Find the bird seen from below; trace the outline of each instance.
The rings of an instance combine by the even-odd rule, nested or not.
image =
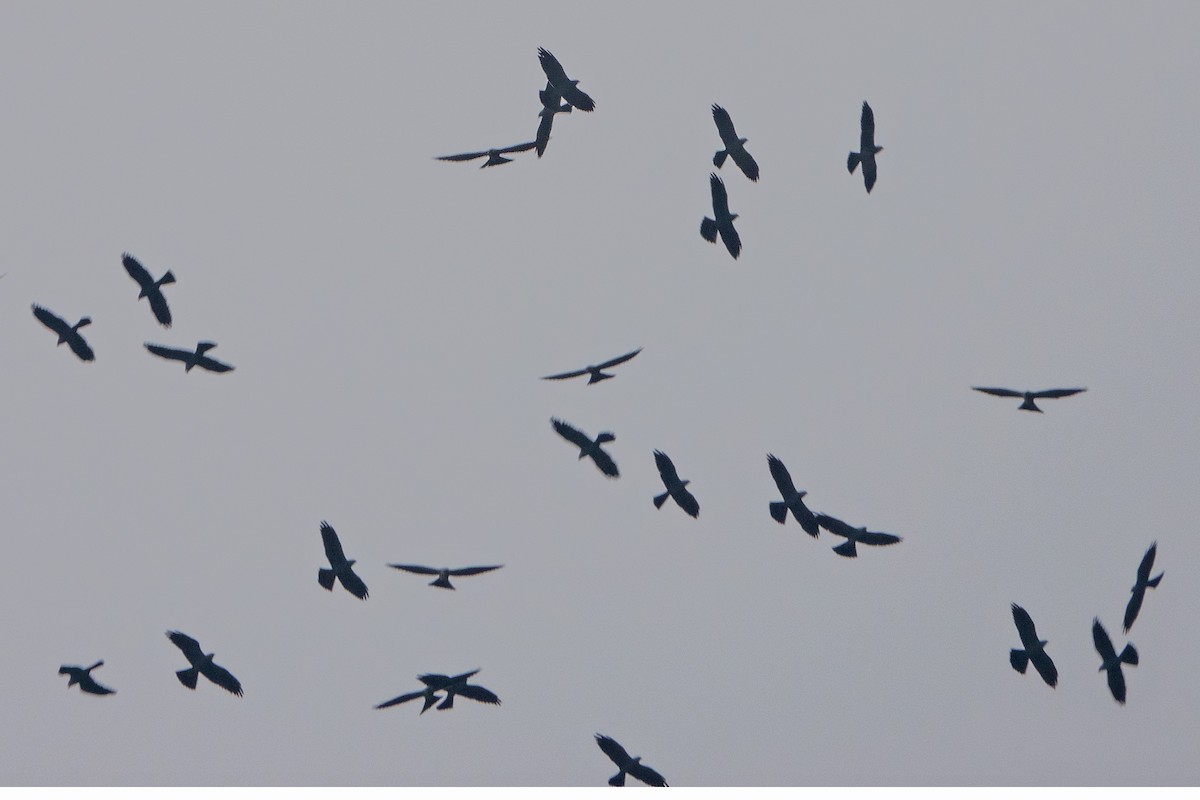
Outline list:
[[[1148,588],[1157,588],[1165,572],[1151,579],[1150,576],[1156,555],[1156,542],[1154,542],[1146,552],[1138,567],[1136,583],[1131,589],[1132,593],[1127,605],[1124,617],[1124,632],[1128,633],[1137,617],[1143,602],[1145,593]]]
[[[1024,674],[1029,662],[1033,665],[1046,684],[1053,688],[1056,687],[1058,676],[1056,667],[1044,648],[1048,641],[1038,639],[1035,626],[1029,614],[1020,606],[1014,603],[1011,606],[1013,619],[1019,633],[1023,648],[1010,650],[1010,663],[1017,672]]]
[[[68,687],[78,684],[82,692],[98,695],[114,694],[115,691],[98,683],[91,677],[90,672],[103,665],[105,661],[101,660],[85,668],[79,666],[61,665],[57,673],[69,675]]]
[[[620,744],[610,737],[598,733],[594,735],[599,748],[619,767],[619,772],[607,781],[610,786],[624,786],[626,773],[651,787],[668,787],[667,783],[661,774],[648,766],[641,764],[641,756],[631,757],[628,753]]]
[[[714,173],[710,173],[710,182],[714,219],[706,216],[701,220],[700,233],[705,240],[715,243],[719,234],[731,256],[737,260],[741,250],[741,240],[732,222],[740,215],[730,213],[727,194],[724,182]]]
[[[640,353],[643,348],[639,347],[635,350],[604,362],[598,365],[590,365],[582,369],[543,377],[542,380],[563,380],[589,374],[588,385],[593,384],[616,376],[601,371],[614,367],[630,360]]]
[[[85,361],[93,361],[95,357],[93,351],[78,331],[83,327],[91,324],[91,317],[83,317],[73,326],[68,325],[64,320],[46,309],[35,304],[32,308],[35,317],[58,335],[58,345],[66,343],[79,359]]]
[[[768,461],[771,474],[782,497],[783,501],[774,501],[769,504],[770,515],[780,524],[784,524],[789,510],[805,532],[815,539],[819,536],[819,526],[816,517],[802,501],[808,492],[796,490],[791,477],[783,462],[772,454],[768,454]]]
[[[584,112],[592,112],[596,105],[591,97],[578,88],[579,81],[569,79],[559,61],[547,49],[539,48],[538,54],[539,60],[549,83],[557,91],[564,101]]]
[[[183,653],[191,665],[188,669],[178,670],[176,674],[180,682],[189,689],[196,689],[199,675],[203,675],[218,686],[239,697],[243,695],[242,685],[228,670],[214,662],[214,653],[205,654],[196,640],[178,631],[168,631],[166,635]]]
[[[364,581],[352,570],[355,560],[346,558],[339,539],[334,529],[327,522],[322,521],[320,529],[326,555],[331,565],[330,569],[321,568],[318,572],[318,583],[327,590],[332,591],[335,580],[340,580],[346,590],[359,599],[367,599],[368,591]]]
[[[653,502],[656,508],[661,508],[668,497],[673,498],[679,507],[693,518],[698,518],[699,510],[698,500],[685,488],[691,481],[680,479],[671,459],[663,452],[655,449],[654,458],[661,478],[667,491],[653,498]]]
[[[417,676],[419,680],[426,685],[424,689],[404,694],[375,706],[374,709],[383,709],[407,702],[420,697],[424,699],[421,715],[441,699],[438,710],[447,710],[453,708],[454,697],[458,695],[487,704],[500,705],[501,701],[494,693],[484,687],[467,683],[468,679],[481,671],[478,669],[455,676],[449,676],[438,674],[426,674]],[[437,692],[446,692],[445,698],[440,697]]]
[[[433,568],[421,565],[407,564],[387,564],[392,568],[422,575],[434,575],[438,577],[428,585],[451,590],[456,590],[449,580],[450,577],[471,576],[499,569],[504,565],[475,566],[460,568]]]
[[[1044,399],[1068,397],[1086,391],[1086,388],[1053,389],[1038,391],[1020,391],[996,387],[977,387],[973,386],[972,389],[981,392],[1000,397],[1019,397],[1024,399],[1018,409],[1041,413],[1044,413],[1035,403],[1035,399]]]
[[[856,543],[874,546],[890,545],[902,541],[901,537],[887,533],[868,531],[865,526],[857,528],[853,527],[841,520],[826,514],[819,513],[815,516],[819,526],[836,535],[844,537],[848,540],[841,545],[833,548],[835,553],[848,558],[856,558]]]
[[[1113,697],[1119,704],[1124,704],[1126,700],[1126,686],[1122,668],[1122,664],[1137,665],[1139,661],[1138,653],[1132,644],[1128,643],[1118,656],[1107,633],[1096,617],[1093,626],[1093,638],[1096,649],[1102,659],[1102,663],[1098,671],[1107,671],[1107,682]]]
[[[747,151],[744,146],[748,139],[738,137],[730,116],[724,108],[715,104],[712,107],[712,114],[724,147],[714,155],[713,162],[718,169],[722,167],[727,157],[731,157],[734,162],[751,181],[757,181],[759,177],[759,168],[755,160]]]
[[[164,359],[175,360],[183,362],[185,367],[185,372],[190,372],[193,367],[199,367],[205,370],[220,373],[231,371],[235,367],[207,356],[206,353],[217,346],[214,342],[199,342],[194,352],[150,343],[145,343],[146,350]]]
[[[123,253],[122,262],[127,272],[138,284],[140,288],[138,298],[147,297],[154,316],[163,327],[170,328],[172,323],[172,316],[161,288],[163,285],[177,282],[172,272],[168,270],[159,280],[154,280],[149,272],[142,266],[138,260],[128,253]]]
[[[561,96],[552,83],[547,82],[545,90],[539,90],[539,98],[543,107],[538,115],[541,119],[535,140],[536,151],[539,158],[543,155],[547,146],[552,128],[554,115],[560,113],[570,113],[573,107],[567,103],[560,103]]]
[[[502,154],[524,152],[535,148],[538,142],[528,142],[503,148],[494,148],[483,151],[472,152],[436,157],[437,160],[450,161],[467,161],[487,156],[487,160],[480,168],[485,168],[511,162],[514,159],[506,158]]]
[[[554,428],[562,437],[580,448],[579,459],[591,457],[598,469],[610,478],[618,478],[619,474],[617,466],[611,457],[601,448],[604,443],[615,441],[616,436],[609,432],[601,432],[594,441],[585,434],[567,423],[553,417],[551,421]]]
[[[875,125],[873,111],[865,100],[862,104],[860,142],[860,152],[851,152],[848,157],[847,166],[849,171],[852,175],[857,167],[861,163],[865,188],[869,194],[876,182],[876,154],[884,149],[874,144],[874,135]]]

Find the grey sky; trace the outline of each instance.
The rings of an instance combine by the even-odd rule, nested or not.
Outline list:
[[[1198,630],[1196,303],[1199,199],[1196,4],[759,4],[733,16],[727,4],[491,4],[8,4],[0,30],[3,258],[0,308],[6,371],[3,622],[0,772],[5,783],[599,785],[615,771],[591,737],[606,732],[678,785],[1007,784],[1195,784]],[[769,515],[768,451],[783,459],[812,509],[905,537],[850,561]],[[551,49],[598,107],[557,117],[547,155],[485,170],[432,157],[532,140],[538,124],[539,45]],[[763,171],[759,184],[722,169],[744,248],[739,261],[698,235],[717,138],[711,103],[724,105]],[[1128,637],[1141,652],[1122,708],[1109,697],[1089,630],[1098,615],[1121,649],[1120,618],[1142,554],[1154,539],[1165,575]],[[501,708],[460,700],[450,713],[371,706],[417,687],[416,674],[476,669]],[[1028,609],[1061,673],[1057,691],[1009,668],[1012,601]],[[189,633],[244,683],[242,700],[206,682],[190,693],[171,674],[187,664],[163,633]],[[372,594],[366,602],[318,587],[321,519],[330,521]],[[119,264],[123,250],[179,280],[165,290],[176,324],[164,332]],[[552,415],[593,434],[610,429],[621,479],[609,482],[550,429]],[[668,453],[700,502],[700,520],[655,507],[654,448]],[[871,196],[845,168],[864,98],[875,110],[879,178]],[[73,321],[90,314],[95,364],[82,364],[29,314],[33,302]],[[211,338],[232,374],[187,373],[144,352],[143,341],[189,348]],[[506,564],[444,592],[385,563]],[[1088,387],[1031,415],[969,386]],[[645,347],[598,387],[536,378]],[[55,669],[99,660],[113,698],[81,697]]]

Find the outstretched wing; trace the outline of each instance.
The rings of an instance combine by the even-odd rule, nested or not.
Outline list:
[[[631,758],[625,749],[615,740],[610,737],[596,733],[595,738],[600,749],[619,767],[624,768],[631,760]]]
[[[164,295],[159,287],[153,286],[147,293],[147,297],[153,313],[160,324],[167,328],[171,328],[172,317]]]
[[[389,567],[417,574],[428,575],[436,575],[440,574],[440,570],[424,566],[407,564],[388,564]]]
[[[873,545],[878,546],[895,544],[903,540],[900,536],[887,533],[867,531],[860,531],[855,535],[859,542],[866,545]]]
[[[375,709],[382,709],[394,706],[421,697],[427,693],[424,691],[416,691],[399,696],[390,700],[374,706]]]
[[[469,576],[489,572],[500,568],[504,565],[490,565],[488,566],[475,566],[449,570],[448,574],[451,576]],[[436,574],[436,572],[431,572],[430,574]]]
[[[742,145],[730,150],[730,154],[734,162],[750,180],[755,181],[759,180],[759,168],[756,161]]]
[[[619,472],[617,466],[609,454],[601,448],[597,448],[591,455],[598,468],[606,475],[614,478],[619,477]]]
[[[594,111],[595,105],[593,99],[574,85],[557,59],[547,50],[539,47],[539,60],[548,80],[560,94],[565,101],[574,107],[586,112]]]
[[[93,351],[87,343],[79,333],[75,331],[68,336],[67,342],[72,351],[82,360],[87,361],[92,361],[95,357]]]
[[[1124,704],[1126,700],[1126,686],[1122,668],[1118,665],[1107,671],[1107,683],[1114,698],[1119,704]]]
[[[663,776],[653,769],[639,762],[629,765],[626,771],[631,776],[650,786],[659,787],[664,787],[669,786]]]
[[[459,695],[480,702],[491,704],[500,705],[501,702],[497,695],[482,686],[466,684],[454,690],[454,693]]]
[[[331,564],[335,568],[345,563],[346,559],[339,539],[334,529],[327,522],[322,521],[320,529],[326,555]]]
[[[710,173],[710,185],[714,212],[718,219],[729,216],[729,211],[727,193],[724,183],[715,173]]]
[[[532,141],[503,148],[499,148],[495,151],[498,153],[503,153],[524,152],[535,148],[537,145],[537,141]]]
[[[418,679],[428,687],[439,689],[443,688],[450,683],[455,679],[446,675],[429,673],[429,674],[418,675]]]
[[[587,368],[579,370],[547,376],[543,376],[543,380],[560,380],[572,378],[586,374],[590,371]]]
[[[857,538],[858,531],[843,521],[823,513],[817,513],[816,518],[819,527],[838,535],[848,538],[854,537]]]
[[[694,496],[686,487],[679,485],[672,492],[672,496],[680,507],[690,516],[694,518],[698,518],[699,510],[698,502]]]
[[[771,474],[782,496],[786,498],[797,492],[796,491],[794,484],[786,467],[783,462],[772,454],[768,454],[768,461]]]
[[[1105,662],[1111,661],[1116,659],[1116,653],[1109,637],[1099,620],[1095,617],[1093,628],[1093,636],[1095,647],[1097,651]]]
[[[151,275],[140,263],[140,262],[127,252],[122,255],[122,262],[125,269],[131,278],[135,280],[143,289],[149,289],[154,286],[154,281]]]
[[[203,653],[198,641],[178,631],[168,631],[167,635],[171,642],[177,646],[183,653],[190,663],[194,664],[203,658]]]
[[[738,137],[730,116],[724,108],[716,104],[712,104],[712,115],[722,141],[726,148],[738,147]]]
[[[640,347],[635,350],[625,354],[609,360],[597,365],[597,369],[605,369],[617,366],[631,359],[641,352],[642,348]]]
[[[1056,687],[1058,677],[1058,673],[1056,667],[1050,657],[1041,649],[1031,651],[1027,651],[1030,661],[1043,679],[1045,683],[1052,687]]]
[[[155,344],[145,343],[146,349],[157,356],[167,359],[183,361],[187,361],[193,354],[193,352],[175,348],[171,348]]]
[[[46,309],[35,304],[32,307],[34,316],[46,326],[61,336],[64,335],[70,331],[70,327],[65,321]]]
[[[350,568],[338,574],[343,585],[351,594],[360,599],[367,599],[368,595],[368,590],[364,581]]]
[[[1136,619],[1144,600],[1146,588],[1140,580],[1133,589],[1125,611],[1123,622],[1123,630],[1127,633]]]
[[[474,159],[488,155],[489,151],[485,151],[466,153],[435,157],[437,160],[452,161],[465,161]]]
[[[669,488],[678,485],[680,482],[676,469],[671,460],[666,454],[658,450],[654,450],[654,456],[657,467],[664,484]]]
[[[1025,392],[1015,391],[1007,388],[989,387],[974,387],[973,385],[972,389],[978,391],[996,396],[1007,397],[1023,397]]]
[[[543,155],[548,144],[553,124],[553,113],[544,113],[541,117],[535,140],[537,154],[539,158]]]
[[[581,448],[586,448],[592,444],[592,440],[582,432],[568,424],[556,418],[552,418],[552,425],[559,435]]]
[[[860,146],[864,156],[869,152],[873,151],[874,146],[875,124],[873,112],[868,103],[865,100],[862,104]]]
[[[1023,645],[1027,651],[1036,649],[1040,647],[1034,623],[1027,611],[1013,602],[1011,606],[1013,618]]]
[[[1044,390],[1031,393],[1035,399],[1042,398],[1057,398],[1066,397],[1086,391],[1086,388],[1071,388],[1067,389],[1056,389]]]
[[[210,663],[201,668],[199,671],[215,684],[239,697],[243,695],[242,687],[239,681],[226,669],[214,663]]]
[[[115,691],[100,684],[89,675],[85,675],[80,678],[79,684],[81,691],[98,695],[105,695],[115,693]]]
[[[209,371],[221,373],[232,371],[235,367],[207,356],[201,356],[197,361],[197,366]]]
[[[741,248],[741,242],[739,234],[731,221],[728,221],[719,228],[722,240],[731,256],[735,259],[739,256]]]
[[[1156,542],[1154,542],[1146,552],[1138,567],[1137,574],[1137,583],[1144,584],[1149,581],[1156,555]]]

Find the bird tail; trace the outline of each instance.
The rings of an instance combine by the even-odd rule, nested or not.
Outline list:
[[[429,585],[447,589],[454,590],[454,588],[450,582],[448,576],[439,576],[439,577],[429,584]]]
[[[769,504],[770,512],[771,515],[778,523],[783,524],[785,523],[788,510],[786,502],[780,501],[776,501]]]
[[[175,283],[176,279],[172,272],[168,270],[156,283],[156,285],[161,286],[167,284]]]
[[[1160,573],[1159,575],[1152,579],[1147,582],[1147,587],[1152,588],[1156,588],[1159,584],[1162,578],[1165,573]]]
[[[327,569],[321,568],[318,573],[318,581],[321,586],[327,590],[332,591],[335,580],[335,572],[331,569]]]
[[[420,713],[422,714],[441,699],[440,695],[431,694],[424,697],[424,704]]]
[[[611,378],[616,377],[612,374],[600,372],[597,372],[592,374],[589,378],[588,384],[592,384]]]
[[[101,666],[104,664],[104,660],[99,660],[90,666],[85,668],[85,671],[88,672]]]
[[[625,785],[625,773],[623,770],[608,780],[609,786],[621,787]]]
[[[92,320],[88,317],[82,317],[79,321],[75,326],[75,330],[92,324]]]
[[[728,150],[722,150],[715,153],[713,160],[714,165],[718,168],[722,167],[728,155]]]
[[[861,157],[859,153],[851,152],[848,156],[847,165],[848,171],[852,174],[854,173],[860,161]]]
[[[654,497],[653,500],[655,507],[660,509],[665,502],[669,496],[669,492],[665,492],[661,494]]]
[[[1043,413],[1040,408],[1036,406],[1033,398],[1026,398],[1019,407],[1019,410],[1024,410]]]
[[[453,708],[454,700],[454,693],[448,693],[445,699],[437,706],[437,710],[448,710]]]
[[[845,543],[833,548],[834,552],[840,555],[848,558],[852,558],[856,557],[856,548],[855,541],[849,538]]]
[[[601,444],[614,441],[616,439],[615,435],[610,432],[603,432],[598,435],[596,441]]]
[[[199,672],[198,668],[193,667],[188,669],[180,670],[175,673],[182,684],[188,688],[194,690],[197,685]]]
[[[1013,668],[1021,674],[1025,673],[1029,659],[1027,652],[1023,650],[1015,649],[1010,650],[1010,662]]]
[[[1127,644],[1119,658],[1121,662],[1135,666],[1139,664],[1139,657],[1135,647],[1131,644]]]
[[[703,238],[710,242],[715,242],[718,235],[718,230],[716,220],[706,217],[704,217],[700,226],[700,231]]]

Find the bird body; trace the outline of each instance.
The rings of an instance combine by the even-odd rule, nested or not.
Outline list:
[[[185,372],[190,372],[193,367],[199,367],[205,370],[220,373],[232,371],[234,367],[207,356],[206,353],[217,346],[214,342],[199,342],[194,352],[150,343],[144,345],[148,351],[165,359],[182,361],[185,367]]]
[[[1045,398],[1057,398],[1066,397],[1086,391],[1086,388],[1053,389],[1037,391],[1021,391],[998,387],[981,387],[973,386],[971,389],[996,396],[1007,397],[1020,397],[1024,399],[1018,409],[1041,413],[1043,413],[1041,409],[1036,406],[1035,400]]]
[[[848,157],[847,165],[849,172],[853,174],[857,166],[861,163],[866,192],[870,193],[876,181],[877,174],[875,157],[883,148],[874,144],[874,129],[875,125],[873,111],[865,100],[862,105],[862,110],[860,122],[860,152],[851,152]]]
[[[503,565],[476,566],[461,568],[434,568],[421,565],[409,564],[388,564],[392,568],[417,574],[438,576],[429,585],[451,590],[455,589],[448,579],[452,576],[467,576],[479,574],[501,568]]]
[[[570,79],[558,60],[547,50],[539,47],[539,60],[548,81],[564,100],[572,106],[586,112],[594,111],[595,104],[593,99],[578,88],[579,81]]]
[[[781,524],[785,524],[787,513],[791,509],[794,518],[808,534],[814,538],[819,537],[819,526],[816,517],[802,501],[808,492],[797,490],[788,471],[782,461],[772,454],[767,455],[771,474],[784,500],[771,502],[769,508],[772,518]]]
[[[1126,687],[1122,667],[1125,663],[1135,667],[1139,661],[1138,653],[1132,644],[1128,643],[1118,656],[1108,635],[1097,617],[1093,626],[1093,637],[1095,647],[1102,659],[1102,664],[1097,671],[1107,671],[1107,682],[1113,697],[1118,703],[1123,705],[1126,700]]]
[[[614,358],[597,365],[590,365],[582,369],[542,377],[543,380],[562,380],[589,374],[588,386],[616,376],[612,374],[603,372],[603,370],[611,368],[630,360],[641,352],[642,348],[640,347],[633,351]]]
[[[168,270],[159,280],[154,280],[149,272],[130,253],[123,253],[122,262],[127,272],[139,285],[140,289],[138,299],[146,297],[157,320],[166,328],[170,328],[172,323],[172,317],[164,295],[161,289],[163,285],[177,282],[172,272]]]
[[[215,653],[205,654],[196,640],[178,631],[168,631],[167,636],[183,653],[191,665],[188,669],[178,670],[176,674],[181,683],[191,690],[196,688],[199,675],[203,675],[215,684],[239,697],[243,695],[242,685],[229,671],[214,662]]]
[[[57,346],[66,343],[79,359],[85,361],[93,361],[95,357],[93,351],[79,332],[79,329],[91,324],[91,317],[83,317],[73,326],[69,325],[61,318],[44,308],[35,304],[32,308],[35,317],[58,335]]]
[[[368,591],[365,584],[352,568],[356,561],[345,557],[340,541],[334,529],[327,522],[322,521],[320,529],[326,555],[331,565],[330,569],[319,568],[318,577],[319,585],[331,592],[335,581],[339,579],[346,590],[359,599],[367,599]]]
[[[710,173],[710,181],[714,218],[704,217],[700,227],[701,237],[710,242],[715,242],[719,235],[731,256],[735,259],[739,256],[741,248],[740,238],[733,224],[739,215],[729,212],[727,192],[724,183],[715,173]]]
[[[99,684],[91,677],[90,672],[103,665],[105,661],[101,660],[85,668],[77,666],[67,665],[61,665],[57,673],[69,675],[68,687],[78,684],[82,692],[98,695],[112,694],[116,691]]]
[[[1023,649],[1011,649],[1010,654],[1010,662],[1014,669],[1024,675],[1028,663],[1032,662],[1035,668],[1046,684],[1053,688],[1056,686],[1058,675],[1056,667],[1044,648],[1048,641],[1038,639],[1035,626],[1029,614],[1020,606],[1014,603],[1011,606],[1013,618],[1022,642]]]
[[[731,118],[726,110],[715,103],[712,107],[712,112],[724,149],[716,152],[713,159],[714,165],[718,168],[722,167],[727,157],[731,157],[735,163],[750,180],[757,181],[759,177],[759,168],[756,162],[744,147],[747,139],[738,137]]]
[[[590,457],[603,474],[611,478],[618,478],[619,474],[617,466],[610,456],[602,449],[602,445],[607,442],[615,441],[615,436],[609,432],[601,432],[594,441],[581,431],[555,417],[550,420],[554,428],[561,436],[580,448],[578,459]]]
[[[823,513],[815,515],[819,526],[830,532],[848,539],[845,543],[833,548],[835,553],[848,558],[856,558],[856,543],[875,546],[889,545],[902,541],[901,537],[887,533],[868,531],[865,526],[856,528],[838,519]]]
[[[620,744],[610,737],[596,733],[595,738],[599,747],[619,768],[619,772],[607,781],[610,786],[624,786],[626,773],[650,786],[659,787],[669,786],[663,776],[653,769],[641,763],[641,756],[631,757],[625,749]]]
[[[681,509],[694,518],[698,518],[699,510],[698,500],[685,488],[691,481],[680,479],[671,459],[663,452],[655,449],[654,454],[657,467],[667,491],[653,498],[655,508],[661,508],[668,496],[674,499]]]
[[[1128,602],[1124,618],[1124,630],[1127,634],[1136,619],[1142,605],[1146,590],[1158,586],[1164,574],[1162,573],[1152,579],[1150,577],[1156,555],[1156,542],[1154,542],[1144,555],[1138,569],[1136,582],[1131,591],[1131,596]]]

